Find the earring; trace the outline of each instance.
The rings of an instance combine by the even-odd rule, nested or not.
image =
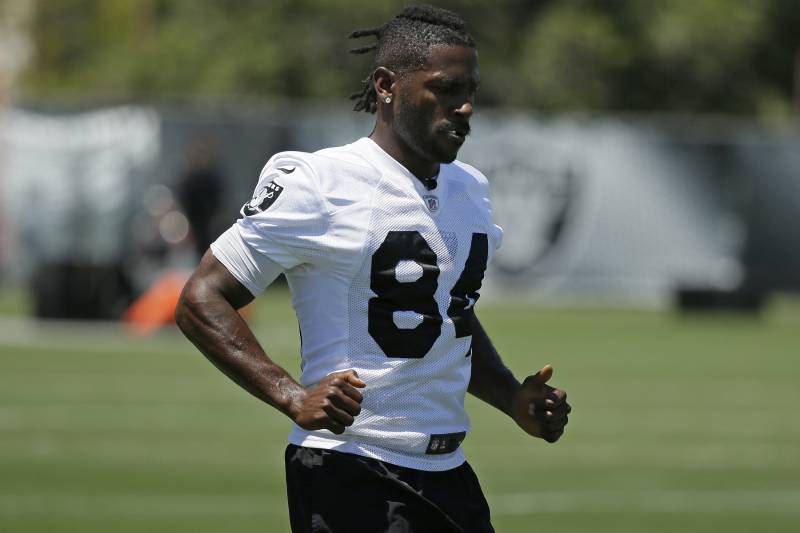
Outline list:
[[[384,98],[384,102],[387,104],[391,103],[392,99],[391,96],[387,96]]]

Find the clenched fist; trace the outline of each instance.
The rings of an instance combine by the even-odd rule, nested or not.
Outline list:
[[[568,415],[571,411],[571,407],[566,401],[567,395],[564,390],[552,387],[546,384],[553,374],[553,367],[546,364],[539,372],[526,378],[515,394],[512,400],[512,417],[521,428],[529,434],[541,438],[550,443],[556,442],[561,436],[568,421]]]
[[[336,434],[342,434],[347,426],[352,425],[356,416],[360,413],[363,396],[357,388],[364,388],[367,384],[359,378],[354,369],[330,374],[316,384],[305,389],[304,393],[295,400],[290,411],[290,416],[297,425],[308,430],[328,429]]]

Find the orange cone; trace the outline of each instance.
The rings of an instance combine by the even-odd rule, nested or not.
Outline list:
[[[175,311],[181,292],[188,278],[188,274],[176,271],[166,273],[154,282],[148,290],[132,303],[123,316],[123,320],[132,332],[139,335],[151,335],[165,325],[173,324]]]

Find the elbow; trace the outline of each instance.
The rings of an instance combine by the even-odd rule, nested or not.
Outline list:
[[[180,330],[184,332],[186,331],[186,327],[188,323],[188,318],[189,314],[184,300],[182,294],[175,308],[174,315],[174,321]]]
[[[173,318],[176,325],[183,331],[185,322],[186,321],[187,313],[184,300],[183,299],[183,294],[176,305]]]
[[[186,333],[191,323],[191,319],[193,314],[191,310],[193,305],[195,288],[194,287],[191,279],[184,287],[177,302],[174,313],[174,320],[179,329],[185,333]]]

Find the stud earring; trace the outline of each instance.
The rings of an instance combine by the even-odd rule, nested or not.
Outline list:
[[[384,102],[387,104],[391,103],[392,99],[391,96],[387,96],[384,98]]]

